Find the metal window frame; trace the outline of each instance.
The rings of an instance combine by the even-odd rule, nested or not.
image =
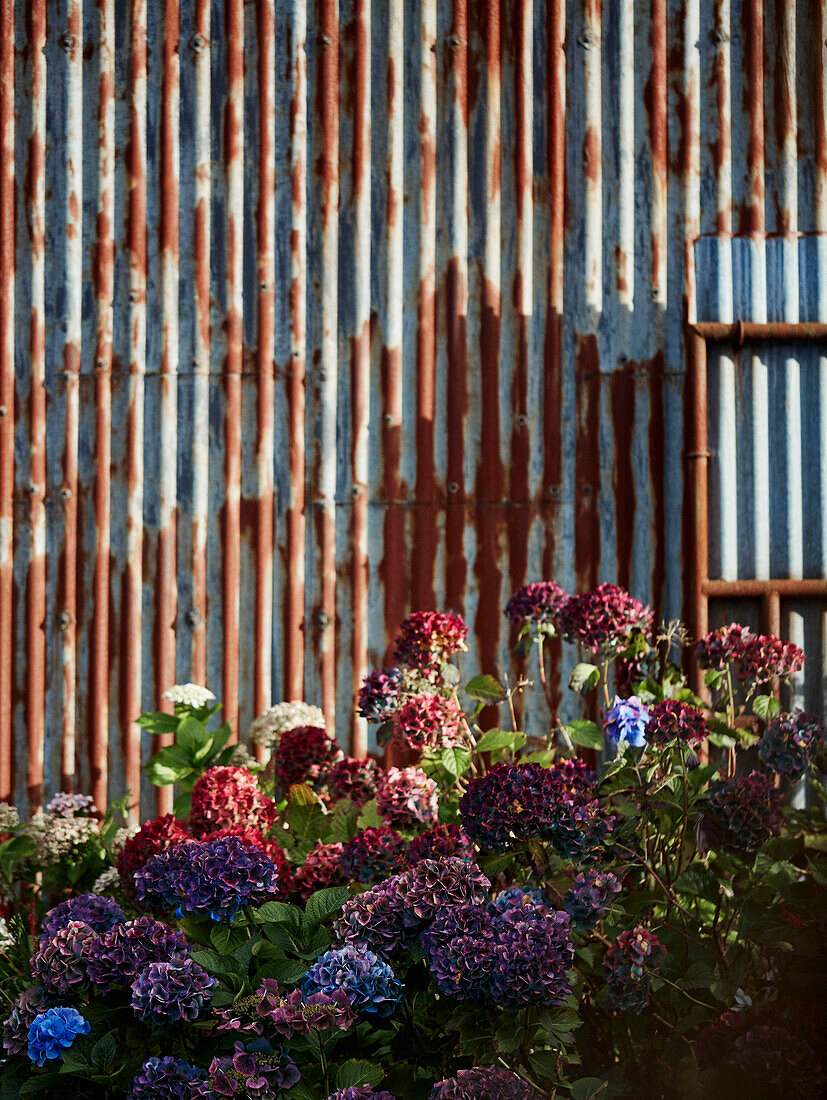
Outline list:
[[[755,598],[761,600],[761,621],[764,632],[779,634],[781,627],[780,603],[782,598],[809,599],[827,599],[827,579],[791,579],[787,578],[722,580],[710,578],[708,574],[708,480],[710,453],[708,449],[707,418],[707,347],[709,343],[730,344],[738,351],[745,343],[766,342],[827,343],[827,323],[759,323],[740,320],[734,323],[702,322],[687,324],[687,388],[686,392],[687,416],[684,458],[688,505],[687,559],[684,593],[687,625],[691,638],[698,639],[708,631],[708,610],[710,598]],[[689,678],[694,691],[701,694],[703,690],[702,671],[693,660]]]

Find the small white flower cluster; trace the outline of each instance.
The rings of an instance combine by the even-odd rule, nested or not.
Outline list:
[[[5,950],[14,945],[15,939],[8,927],[5,919],[0,916],[0,951]]]
[[[9,832],[13,830],[19,825],[20,821],[19,814],[17,808],[5,802],[0,802],[0,834]]]
[[[70,818],[78,816],[89,816],[98,813],[92,797],[81,794],[73,794],[59,791],[47,805],[45,809],[45,813],[58,817]]]
[[[234,749],[233,753],[230,759],[230,766],[249,768],[257,766],[257,762],[254,756],[250,752],[246,745],[242,744],[238,744]]]
[[[84,845],[98,832],[98,822],[90,817],[67,817],[39,812],[34,815],[29,823],[26,832],[36,843],[36,851],[33,857],[35,861],[46,867],[59,863],[63,858]]]
[[[199,709],[215,699],[215,695],[208,689],[199,685],[188,683],[172,686],[163,693],[162,697],[174,704],[188,707],[194,709]]]
[[[255,719],[251,725],[249,733],[251,740],[270,749],[276,748],[283,732],[302,726],[325,728],[324,714],[319,707],[300,701],[280,702],[271,707]]]
[[[116,831],[109,844],[110,853],[115,859],[119,856],[127,841],[139,831],[139,826],[135,825],[129,825]]]
[[[109,867],[100,874],[96,880],[92,888],[92,893],[99,895],[108,895],[119,886],[120,882],[118,871],[116,867]]]

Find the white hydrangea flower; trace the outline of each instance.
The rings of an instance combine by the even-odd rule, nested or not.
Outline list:
[[[191,683],[174,685],[165,691],[162,697],[170,702],[195,709],[199,709],[215,699],[215,695],[207,688]]]
[[[4,802],[0,802],[0,833],[6,833],[11,831],[17,827],[20,823],[19,813],[16,807]]]
[[[8,927],[5,919],[0,916],[0,951],[4,950],[14,945],[15,939]]]
[[[109,867],[100,874],[96,880],[92,888],[92,893],[99,895],[108,895],[119,886],[120,882],[118,871],[116,867]]]
[[[254,756],[250,752],[246,745],[242,744],[238,744],[234,749],[230,762],[231,766],[248,768],[257,766],[257,762]]]
[[[113,858],[117,858],[123,849],[127,841],[139,831],[139,825],[130,825],[116,830],[109,846]]]
[[[36,843],[35,861],[47,867],[57,864],[67,855],[87,843],[98,832],[98,824],[96,820],[86,817],[65,817],[39,812],[33,816],[27,828],[27,832]]]
[[[324,714],[319,707],[300,701],[280,702],[271,707],[253,721],[249,733],[251,739],[255,742],[271,749],[278,745],[279,739],[284,732],[302,726],[308,726],[325,729]]]
[[[45,812],[54,816],[63,817],[73,817],[82,815],[89,816],[98,813],[97,809],[91,796],[80,794],[73,794],[59,791],[45,807]]]

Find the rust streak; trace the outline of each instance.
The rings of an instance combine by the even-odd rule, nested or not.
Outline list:
[[[575,335],[576,423],[575,468],[575,488],[577,515],[575,570],[578,592],[594,587],[599,581],[600,549],[600,523],[598,509],[600,485],[600,395],[599,354],[596,334]]]

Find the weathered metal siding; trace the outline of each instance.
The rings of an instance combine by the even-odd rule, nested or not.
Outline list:
[[[32,807],[55,788],[75,784],[103,798],[139,788],[140,764],[153,749],[133,721],[174,680],[204,681],[221,696],[240,735],[268,701],[299,696],[322,703],[342,739],[363,750],[368,732],[353,715],[353,691],[410,607],[455,607],[470,620],[473,644],[466,668],[505,668],[510,640],[501,607],[523,581],[553,576],[571,590],[615,578],[669,617],[682,611],[687,523],[683,445],[687,320],[827,320],[827,165],[824,0],[617,0],[296,0],[0,0],[0,795]],[[710,355],[711,577],[825,576],[827,546],[827,351],[791,345]],[[820,708],[826,650],[823,603],[783,604],[782,629],[808,646],[813,672],[798,694]],[[551,690],[561,698],[569,665],[555,660]],[[144,787],[143,812],[157,803]]]

